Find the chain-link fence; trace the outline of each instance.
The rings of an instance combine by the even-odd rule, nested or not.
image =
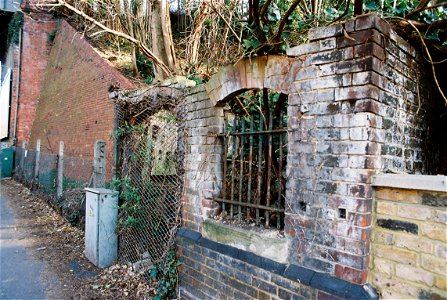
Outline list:
[[[118,128],[116,134],[119,147],[119,161],[117,185],[120,191],[119,238],[119,255],[122,262],[133,264],[137,271],[149,276],[149,271],[156,265],[162,270],[166,264],[166,260],[175,240],[175,235],[179,221],[180,199],[182,193],[184,146],[184,133],[185,107],[182,92],[173,88],[162,88],[132,97],[119,97],[117,101],[117,110]]]
[[[85,196],[84,187],[91,185],[91,180],[93,169],[93,146],[91,154],[75,155],[69,152],[64,153],[62,173],[58,176],[59,154],[50,153],[17,147],[15,148],[14,175],[15,179],[30,187],[34,193],[45,198],[56,207],[69,222],[82,228],[85,214],[84,209]],[[58,184],[60,190],[58,192]]]

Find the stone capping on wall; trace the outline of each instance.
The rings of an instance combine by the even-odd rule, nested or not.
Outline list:
[[[279,263],[274,261],[243,250],[216,242],[204,237],[198,232],[182,227],[177,232],[177,237],[186,239],[203,247],[244,262],[278,275],[311,287],[345,299],[379,299],[375,290],[370,284],[359,285],[322,273],[292,264],[287,264]]]
[[[216,242],[232,246],[281,263],[286,263],[289,256],[289,240],[284,237],[278,237],[278,234],[276,230],[263,230],[262,232],[244,228],[240,228],[215,221],[212,219],[206,219],[203,223],[202,235],[207,238]]]
[[[405,189],[422,190],[442,192],[447,192],[447,176],[441,175],[423,175],[401,174],[381,174],[373,176],[372,181],[372,186],[383,187],[387,187]]]

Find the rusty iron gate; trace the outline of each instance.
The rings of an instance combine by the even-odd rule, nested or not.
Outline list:
[[[285,171],[287,152],[287,126],[284,109],[280,109],[276,115],[273,111],[265,112],[252,111],[249,115],[245,109],[243,113],[236,114],[230,110],[226,110],[224,115],[225,119],[224,133],[220,135],[223,139],[224,151],[223,167],[225,176],[223,182],[221,195],[214,200],[220,203],[222,209],[232,223],[240,223],[262,225],[267,228],[274,226],[279,229],[284,227]]]

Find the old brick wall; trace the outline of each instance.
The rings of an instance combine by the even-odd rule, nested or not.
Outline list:
[[[439,154],[430,124],[433,117],[433,102],[436,97],[420,56],[411,46],[396,35],[387,23],[375,16],[365,15],[342,24],[312,29],[309,33],[309,43],[288,50],[289,57],[257,57],[250,60],[241,60],[235,65],[224,68],[203,87],[196,87],[188,99],[189,118],[187,122],[189,143],[186,159],[186,177],[182,213],[183,225],[201,233],[203,220],[216,213],[220,207],[212,199],[219,194],[222,182],[222,141],[215,136],[223,131],[222,108],[230,97],[248,89],[265,88],[288,94],[288,149],[285,233],[290,242],[288,262],[292,264],[339,278],[355,284],[366,284],[368,276],[373,205],[371,178],[374,174],[387,171],[415,173],[437,173],[434,163]],[[416,84],[413,79],[416,75],[419,79]]]
[[[222,181],[222,168],[221,157],[223,153],[223,149],[220,141],[218,140],[217,135],[223,129],[223,111],[221,107],[215,107],[213,102],[211,102],[203,84],[192,89],[186,99],[188,113],[186,122],[187,132],[187,154],[185,158],[185,182],[184,191],[182,199],[182,221],[185,226],[198,231],[204,217],[210,216],[218,210],[218,204],[212,199],[219,187],[218,183]]]
[[[17,86],[18,74],[19,70],[18,69],[19,49],[18,45],[11,44],[8,49],[6,57],[6,65],[12,69],[12,81],[11,88],[10,121],[9,119],[10,124],[9,129],[9,137],[6,142],[7,142],[8,146],[12,146],[13,142],[14,132],[14,121],[16,109],[17,100],[16,95],[17,97]]]
[[[127,79],[100,57],[84,38],[71,27],[67,22],[62,20],[58,26],[57,33],[51,49],[40,95],[35,120],[32,127],[29,148],[34,150],[37,139],[41,139],[41,151],[46,153],[57,154],[60,140],[65,143],[64,150],[65,159],[64,164],[64,176],[77,181],[87,182],[92,174],[93,151],[95,140],[105,140],[107,144],[107,181],[111,178],[114,120],[114,106],[108,97],[108,89],[111,84],[118,82],[124,89],[133,87]]]
[[[414,184],[410,184],[405,188],[377,185],[374,195],[375,200],[372,245],[371,271],[369,277],[372,284],[376,287],[384,299],[403,299],[408,298],[431,299],[447,298],[447,213],[446,209],[447,197],[447,191],[432,191],[414,188]],[[406,176],[396,175],[404,181]],[[428,184],[425,189],[429,188]]]
[[[45,72],[51,47],[47,36],[56,30],[57,23],[50,15],[42,14],[34,14],[32,17],[24,13],[22,42],[20,80],[19,103],[17,123],[17,145],[21,145],[23,141],[28,142],[30,137],[32,125],[35,117],[39,94],[43,85]]]
[[[230,246],[220,244],[203,237],[199,233],[185,229],[180,229],[177,240],[177,252],[181,257],[182,263],[179,268],[180,276],[180,297],[188,299],[334,299],[374,299],[373,291],[358,285],[351,285],[339,279],[303,268],[292,265],[278,263]]]
[[[440,147],[442,136],[436,136],[436,124],[445,109],[441,105],[439,93],[433,84],[431,70],[423,56],[424,53],[417,52],[414,47],[390,30],[384,41],[384,65],[378,70],[383,76],[375,84],[380,90],[378,102],[373,104],[376,113],[382,116],[382,127],[385,131],[385,135],[381,149],[381,154],[383,158],[383,168],[387,170],[409,173],[424,174],[437,174],[441,171],[439,167]],[[385,35],[388,30],[384,29]]]

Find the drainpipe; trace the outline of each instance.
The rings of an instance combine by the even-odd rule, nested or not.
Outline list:
[[[18,67],[17,75],[16,96],[16,104],[14,120],[13,139],[13,146],[16,146],[17,142],[17,135],[16,137],[17,129],[17,122],[19,103],[19,98],[20,84],[21,64],[22,44],[22,27],[19,32],[19,46]]]

